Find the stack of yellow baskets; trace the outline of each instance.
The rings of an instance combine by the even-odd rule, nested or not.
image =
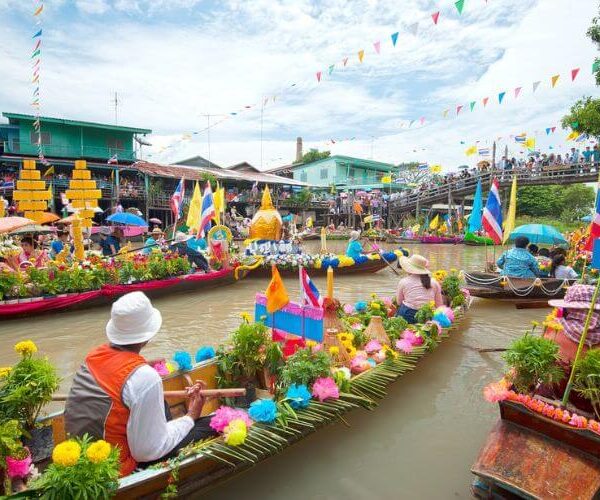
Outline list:
[[[23,162],[23,168],[20,173],[16,188],[13,194],[13,199],[18,202],[18,210],[24,212],[24,217],[40,222],[43,214],[46,210],[48,205],[48,201],[52,198],[51,190],[47,189],[45,181],[41,179],[40,171],[36,170],[36,161],[32,159],[25,159]]]
[[[101,197],[101,190],[96,188],[96,181],[91,180],[91,173],[87,168],[87,162],[84,160],[76,160],[73,172],[72,180],[70,181],[69,188],[66,192],[66,196],[71,200],[72,207],[77,211],[78,215],[81,219],[81,227],[91,227],[94,214],[94,209],[98,207],[98,201]]]

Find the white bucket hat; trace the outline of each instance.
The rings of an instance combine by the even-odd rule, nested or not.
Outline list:
[[[160,330],[162,323],[162,318],[161,314],[157,309],[153,307],[147,296],[143,292],[137,291],[126,294],[113,303],[111,311],[111,318],[107,324],[106,329],[107,336],[111,343],[118,345],[126,345],[137,344],[149,341]]]
[[[176,231],[175,237],[174,239],[176,243],[184,242],[192,238],[192,236],[190,235],[188,235],[180,231],[178,231],[177,233]]]

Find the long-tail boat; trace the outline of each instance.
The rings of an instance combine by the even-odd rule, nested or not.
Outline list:
[[[422,236],[420,239],[420,243],[427,244],[457,244],[463,241],[463,236]]]

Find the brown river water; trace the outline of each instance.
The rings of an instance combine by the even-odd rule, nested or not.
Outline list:
[[[372,412],[357,410],[345,417],[350,427],[339,423],[326,428],[210,492],[205,498],[320,499],[361,499],[384,498],[429,499],[470,498],[470,468],[488,432],[498,417],[497,407],[486,402],[482,395],[483,386],[501,376],[503,364],[499,353],[479,353],[472,347],[504,347],[535,320],[542,320],[548,309],[517,310],[511,305],[475,299],[470,312],[457,331],[435,351],[421,360],[414,371],[406,374],[390,387],[388,397]],[[202,345],[218,345],[238,325],[241,311],[251,312],[255,293],[266,288],[267,280],[248,279],[234,285],[197,294],[189,293],[160,298],[152,302],[163,314],[163,328],[143,353],[148,357],[166,357],[181,349],[194,353]],[[63,378],[62,391],[67,391],[73,375],[88,350],[105,341],[104,328],[109,316],[109,307],[99,308],[0,322],[0,366],[11,364],[17,359],[11,347],[18,341],[29,337],[56,364]],[[482,269],[486,249],[459,245],[409,245],[410,252],[420,252],[430,260],[431,268]],[[382,296],[393,294],[398,278],[391,270],[385,269],[376,274],[340,277],[335,279],[335,295],[343,302],[366,299],[372,291]],[[290,297],[299,297],[297,280],[286,280]],[[329,250],[342,252],[346,242],[329,242]],[[321,291],[325,292],[325,277],[314,280]],[[318,242],[309,242],[307,250],[317,251]]]

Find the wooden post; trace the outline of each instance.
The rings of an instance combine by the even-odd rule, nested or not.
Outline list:
[[[493,142],[492,157],[492,170],[495,170],[496,168],[496,141]]]
[[[149,177],[147,173],[145,173],[144,176],[145,194],[146,192],[145,201],[145,220],[148,221],[149,217],[149,192],[150,184]]]

